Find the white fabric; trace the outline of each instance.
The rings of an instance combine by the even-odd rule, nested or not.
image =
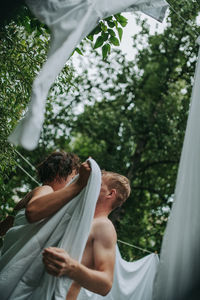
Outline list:
[[[20,145],[29,150],[34,149],[37,145],[39,139],[40,133],[44,119],[45,101],[50,87],[75,48],[85,36],[91,32],[96,26],[99,20],[120,12],[138,10],[147,14],[160,21],[163,20],[168,5],[165,0],[90,0],[26,0],[26,3],[38,19],[45,23],[50,28],[52,35],[51,45],[48,54],[48,58],[42,69],[33,84],[31,101],[29,105],[27,113],[9,137],[9,141],[16,145]]]
[[[177,179],[175,194],[175,201],[172,208],[163,241],[160,262],[154,285],[154,300],[189,300],[200,299],[200,290],[199,286],[200,282],[200,181],[200,94],[200,50],[196,69],[195,80],[193,88],[191,105],[184,142]],[[200,36],[197,43],[200,45]]]
[[[0,290],[1,300],[65,300],[67,292],[71,283],[70,279],[66,277],[57,278],[49,275],[45,272],[42,260],[42,252],[44,248],[51,246],[56,246],[64,249],[75,259],[80,262],[90,230],[96,203],[99,194],[101,181],[101,175],[99,167],[94,160],[90,159],[92,170],[87,187],[76,197],[68,204],[66,205],[52,217],[29,225],[26,219],[24,210],[20,211],[17,215],[15,220],[14,227],[10,229],[6,235],[0,259]],[[153,280],[158,262],[158,256],[154,254],[149,255],[135,262],[127,262],[121,258],[118,247],[116,247],[116,258],[114,279],[114,283],[111,292],[105,297],[99,296],[82,288],[77,300],[89,299],[94,300],[98,300],[102,298],[106,300],[152,300],[152,288]]]
[[[18,213],[14,226],[8,232],[5,239],[0,260],[0,299],[3,300],[51,300],[61,300],[66,298],[66,293],[72,281],[66,277],[58,279],[45,273],[42,261],[42,253],[43,249],[49,246],[57,246],[64,249],[75,259],[80,262],[90,230],[94,214],[97,199],[100,191],[101,181],[101,173],[99,168],[95,161],[90,159],[92,171],[87,185],[79,195],[61,209],[52,217],[46,220],[30,224],[26,220],[24,210]]]
[[[80,295],[79,295],[77,300],[98,300],[102,299],[107,300],[152,300],[152,296],[153,282],[155,274],[157,269],[158,261],[158,255],[154,254],[150,254],[139,260],[132,262],[128,262],[122,259],[118,247],[116,247],[116,258],[114,278],[113,286],[110,292],[107,296],[103,297],[99,295],[95,294],[84,289],[81,289]]]

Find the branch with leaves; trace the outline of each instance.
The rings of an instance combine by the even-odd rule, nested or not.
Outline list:
[[[105,19],[106,20],[101,20],[98,25],[86,38],[86,40],[89,40],[93,42],[93,49],[102,48],[102,54],[103,60],[107,60],[106,59],[111,52],[111,47],[114,46],[119,46],[122,39],[123,33],[123,28],[127,26],[128,21],[125,17],[120,14],[116,14]],[[78,47],[74,50],[81,55],[83,55],[82,51]]]

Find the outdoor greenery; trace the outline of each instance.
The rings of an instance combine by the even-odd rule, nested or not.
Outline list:
[[[101,168],[121,173],[130,179],[132,190],[131,196],[121,209],[114,212],[111,217],[116,227],[119,239],[159,253],[163,234],[172,202],[178,166],[186,125],[198,48],[195,42],[198,30],[197,19],[199,8],[197,1],[183,1],[177,0],[176,4],[182,17],[190,21],[191,27],[185,23],[171,9],[167,18],[167,26],[163,33],[150,34],[148,22],[135,15],[141,31],[133,37],[133,47],[137,48],[137,54],[134,61],[128,61],[118,48],[127,20],[120,14],[101,21],[98,26],[81,44],[76,50],[80,54],[80,67],[78,73],[71,58],[65,66],[52,87],[47,100],[45,121],[38,148],[30,153],[20,147],[16,149],[34,165],[41,161],[51,151],[58,149],[76,152],[83,161],[90,155],[97,161]],[[32,82],[46,58],[50,35],[48,29],[31,15],[27,8],[23,7],[19,14],[6,25],[1,27],[0,32],[1,41],[0,48],[1,95],[0,108],[0,136],[1,140],[0,155],[0,193],[1,209],[0,216],[3,220],[8,214],[13,214],[14,203],[36,185],[16,164],[20,164],[32,176],[36,179],[36,174],[7,141],[7,137],[25,111],[30,98]],[[122,255],[129,260],[145,255],[140,251],[120,244]]]

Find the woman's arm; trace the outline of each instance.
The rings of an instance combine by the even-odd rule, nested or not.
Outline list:
[[[36,189],[31,199],[26,207],[26,214],[27,220],[31,223],[38,221],[44,218],[49,217],[55,213],[66,204],[76,196],[86,185],[91,171],[89,163],[87,161],[81,165],[78,179],[70,185],[61,189],[55,192],[52,187],[48,186],[42,186]]]

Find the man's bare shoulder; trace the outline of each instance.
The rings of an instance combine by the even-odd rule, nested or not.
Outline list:
[[[93,222],[93,236],[95,240],[101,240],[101,242],[105,242],[108,246],[109,245],[114,243],[115,244],[117,240],[117,236],[116,231],[112,222],[106,217],[101,217],[99,218],[95,218]]]
[[[94,218],[94,227],[97,229],[101,229],[110,228],[110,229],[115,231],[115,229],[113,223],[106,217],[96,217],[98,218]]]

